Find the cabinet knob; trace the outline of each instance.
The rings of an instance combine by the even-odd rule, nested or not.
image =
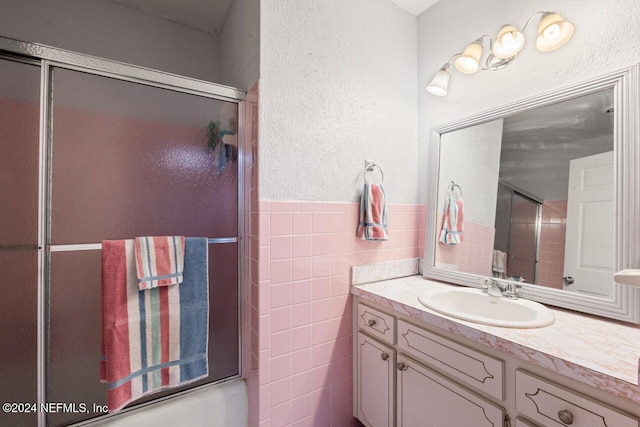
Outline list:
[[[374,319],[369,319],[367,323],[368,325],[368,326],[372,327],[376,324],[376,320]]]
[[[569,425],[573,423],[573,415],[571,411],[567,410],[562,410],[558,412],[558,417],[561,422],[567,425]]]
[[[384,361],[388,360],[389,358],[389,354],[387,353],[382,353],[381,355],[381,359]]]
[[[400,363],[397,363],[397,369],[400,371],[404,371],[408,369],[408,365],[402,362],[398,362]]]

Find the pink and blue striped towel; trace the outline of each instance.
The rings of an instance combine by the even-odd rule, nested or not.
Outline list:
[[[102,360],[100,366],[100,381],[107,384],[107,403],[110,412],[118,411],[134,400],[157,391],[184,385],[208,376],[208,247],[206,238],[187,238],[185,243],[184,280],[179,286],[163,286],[139,291],[137,278],[134,240],[102,241],[102,248]]]
[[[387,220],[386,197],[382,183],[376,184],[365,181],[361,199],[359,222],[357,229],[357,237],[363,240],[374,241],[384,241],[389,239],[387,232]]]
[[[140,290],[149,289],[161,286],[168,286],[182,283],[183,279],[185,236],[165,236],[159,237],[147,236],[145,237],[135,237],[135,244],[136,268]]]
[[[447,201],[446,201],[440,237],[440,242],[446,245],[454,245],[462,243],[463,239],[463,234],[464,204],[461,198],[457,198],[450,192]]]

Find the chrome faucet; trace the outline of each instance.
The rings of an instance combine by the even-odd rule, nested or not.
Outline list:
[[[497,280],[493,278],[484,278],[482,281],[482,290],[492,296],[501,297],[503,296],[517,300],[519,291],[522,289],[522,285],[516,283],[510,282],[502,282]]]

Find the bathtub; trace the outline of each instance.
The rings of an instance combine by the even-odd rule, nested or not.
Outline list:
[[[244,380],[238,379],[220,384],[200,388],[184,394],[104,419],[82,423],[77,426],[106,427],[138,427],[152,425],[156,427],[173,427],[178,426],[201,427],[248,427],[248,401],[246,384]]]

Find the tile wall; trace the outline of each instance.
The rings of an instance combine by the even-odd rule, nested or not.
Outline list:
[[[564,266],[564,254],[567,210],[567,200],[560,200],[558,201],[545,201],[542,206],[542,215],[539,252],[538,284],[545,286],[561,289]]]
[[[464,225],[463,242],[457,245],[450,245],[438,244],[436,250],[436,265],[441,268],[488,276],[492,276],[492,262],[494,242],[495,229],[472,221],[465,220]],[[440,230],[442,226],[442,214],[438,214],[437,230]]]
[[[364,242],[355,237],[359,203],[346,203],[263,201],[259,202],[258,292],[259,296],[257,318],[251,321],[257,326],[259,401],[259,426],[350,426],[352,422],[352,301],[349,293],[350,266],[417,257],[423,252],[424,208],[417,205],[389,204],[389,242]]]

